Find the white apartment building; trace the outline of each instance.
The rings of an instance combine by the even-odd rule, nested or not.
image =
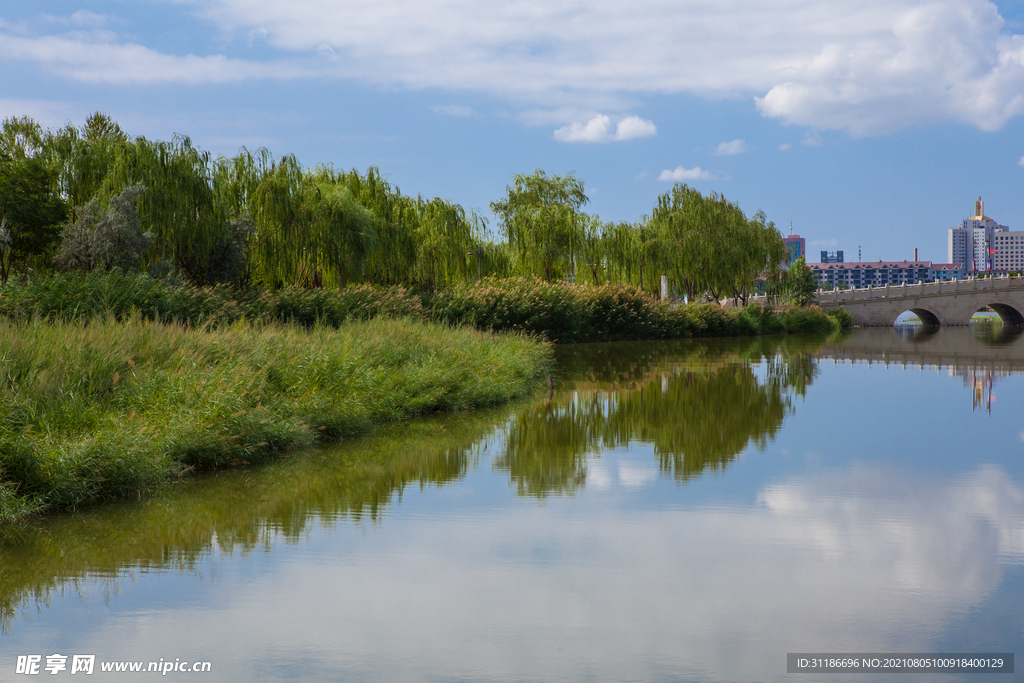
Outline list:
[[[993,248],[996,253],[992,255],[994,271],[1007,272],[1024,271],[1024,231],[1007,231],[995,234],[993,238]]]
[[[951,263],[963,263],[965,272],[971,273],[988,271],[989,250],[995,248],[996,235],[1006,233],[1009,228],[984,215],[984,207],[980,195],[976,202],[973,216],[963,220],[960,226],[948,229],[948,258]],[[993,261],[993,269],[997,268]]]

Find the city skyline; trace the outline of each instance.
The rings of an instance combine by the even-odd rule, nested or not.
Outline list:
[[[917,247],[921,260],[946,262],[945,234],[980,193],[990,216],[1011,228],[1024,225],[1024,119],[1024,7],[1011,2],[868,2],[844,8],[789,0],[721,5],[645,0],[638,5],[518,2],[500,7],[455,0],[411,4],[390,0],[368,5],[302,0],[288,4],[226,0],[122,3],[95,0],[12,6],[0,11],[0,116],[31,116],[49,128],[81,123],[93,110],[109,113],[129,133],[163,140],[182,133],[215,155],[264,146],[277,155],[294,153],[307,167],[326,162],[342,168],[377,166],[406,193],[445,197],[477,210],[497,228],[487,204],[501,197],[512,173],[575,173],[586,182],[590,211],[608,220],[637,220],[674,181],[725,195],[750,215],[761,208],[785,236],[792,230],[806,238],[808,253],[862,250],[863,260],[909,260]]]

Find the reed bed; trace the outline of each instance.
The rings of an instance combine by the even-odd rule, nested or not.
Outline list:
[[[390,317],[425,318],[421,299],[402,287],[379,287],[360,285],[338,289],[287,287],[274,290],[251,289],[243,290],[227,286],[203,287],[173,283],[146,275],[97,270],[89,272],[54,273],[24,282],[12,282],[0,290],[0,317],[25,320],[36,317],[68,321],[81,320],[100,315],[123,319],[133,316],[163,322],[179,322],[191,325],[213,325],[228,324],[241,320],[264,323],[293,323],[309,327],[319,323],[335,326],[354,320],[366,320],[381,316]]]
[[[350,321],[386,317],[408,317],[495,332],[514,331],[536,334],[556,343],[742,336],[807,332],[826,333],[850,327],[853,319],[841,308],[824,313],[816,307],[775,311],[755,305],[744,309],[725,309],[715,304],[682,304],[657,300],[642,291],[622,285],[593,286],[541,281],[535,278],[484,279],[480,282],[455,286],[422,296],[401,287],[354,286],[338,289],[310,289],[287,287],[276,290],[240,290],[223,286],[203,288],[169,283],[145,275],[114,272],[56,274],[0,289],[0,316],[23,321],[36,316],[65,321],[82,320],[97,315],[109,315],[122,320],[135,315],[151,320],[199,325],[225,325],[241,320],[262,323],[290,323],[308,327],[318,324],[336,327]]]
[[[450,324],[467,325],[490,331],[523,331],[543,336],[557,343],[742,336],[788,333],[827,333],[851,326],[853,318],[845,311],[825,312],[815,307],[778,312],[756,305],[741,309],[726,309],[716,304],[683,304],[658,300],[635,288],[618,285],[593,286],[543,282],[533,278],[485,279],[481,282],[458,286],[438,292],[428,303],[433,319]]]
[[[268,458],[277,451],[364,432],[372,425],[428,413],[495,405],[529,393],[549,367],[551,348],[524,335],[495,335],[405,319],[384,318],[334,325],[303,326],[238,322],[213,327],[146,321],[138,311],[121,321],[110,315],[77,320],[0,319],[0,521],[146,492],[189,471],[242,465]]]

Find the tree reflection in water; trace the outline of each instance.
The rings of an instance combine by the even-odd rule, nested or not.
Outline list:
[[[507,408],[412,422],[366,437],[306,451],[261,466],[206,475],[162,491],[146,499],[97,506],[74,513],[64,513],[0,529],[0,628],[8,629],[19,607],[48,604],[51,594],[68,586],[79,591],[84,582],[99,579],[106,592],[115,592],[124,571],[172,570],[202,575],[210,570],[211,553],[242,554],[270,550],[276,542],[296,543],[318,525],[330,526],[340,519],[375,522],[408,486],[441,486],[464,478],[490,444],[496,426],[507,416]]]
[[[266,551],[282,541],[295,544],[318,525],[331,526],[341,519],[376,523],[409,486],[442,486],[459,480],[493,452],[495,469],[507,472],[521,494],[542,497],[553,494],[570,494],[585,485],[587,455],[638,441],[653,443],[663,470],[684,481],[708,469],[722,469],[752,441],[762,447],[792,411],[790,396],[803,393],[816,372],[811,353],[818,345],[788,338],[780,340],[715,341],[668,344],[615,344],[563,347],[556,392],[529,404],[409,422],[373,435],[295,454],[262,466],[201,476],[138,501],[126,501],[0,528],[0,627],[9,628],[19,608],[47,605],[52,594],[68,588],[88,592],[97,580],[104,591],[115,592],[126,572],[165,570],[193,573],[216,572],[216,555]],[[750,362],[761,362],[756,373]]]
[[[760,449],[779,431],[787,414],[792,414],[792,395],[803,395],[817,372],[812,355],[821,343],[805,339],[776,340],[760,338],[740,341],[691,342],[656,345],[637,343],[582,345],[560,349],[559,363],[565,374],[556,381],[557,392],[517,412],[508,426],[503,450],[493,460],[494,469],[507,472],[520,495],[542,497],[554,494],[572,494],[586,485],[588,457],[605,450],[626,447],[633,443],[652,444],[662,471],[682,483],[709,470],[721,471],[751,443]]]

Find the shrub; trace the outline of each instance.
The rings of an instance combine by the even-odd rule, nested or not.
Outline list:
[[[847,309],[841,308],[832,308],[826,311],[826,315],[833,319],[838,325],[840,329],[848,329],[852,327],[854,323],[854,317]]]
[[[819,306],[809,306],[805,308],[791,308],[783,314],[782,321],[788,333],[827,333],[839,329],[839,323],[831,317],[825,314]]]

